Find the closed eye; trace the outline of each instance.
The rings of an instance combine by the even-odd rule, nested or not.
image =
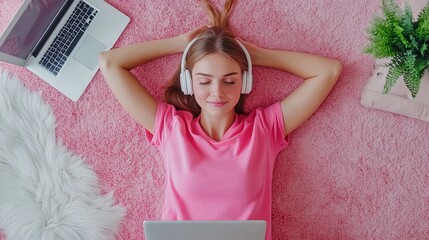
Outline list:
[[[230,72],[232,73],[225,74],[222,78],[224,79],[224,83],[227,84],[231,85],[235,84],[236,81],[235,76],[239,76],[237,72]],[[194,75],[202,77],[200,81],[199,82],[200,85],[206,85],[210,83],[213,76],[209,74],[199,72]]]
[[[209,79],[201,79],[198,81],[199,85],[206,85],[212,82],[211,81],[210,79]]]

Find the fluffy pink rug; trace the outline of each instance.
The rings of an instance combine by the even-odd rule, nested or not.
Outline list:
[[[386,112],[365,108],[360,105],[360,92],[372,70],[373,62],[371,57],[361,52],[367,41],[365,29],[373,15],[378,13],[381,1],[369,0],[305,0],[271,1],[238,0],[231,17],[231,25],[236,35],[264,47],[309,52],[339,59],[344,65],[344,71],[337,85],[316,114],[291,135],[290,146],[279,154],[274,176],[273,205],[273,239],[428,239],[429,233],[429,126],[426,122]],[[115,198],[126,207],[127,213],[116,239],[143,239],[142,221],[160,218],[163,199],[164,171],[160,152],[146,143],[143,129],[129,118],[112,95],[99,72],[80,100],[75,104],[26,70],[0,62],[0,66],[18,75],[29,89],[42,92],[43,99],[51,105],[57,120],[57,134],[72,151],[85,157],[87,162],[92,165],[99,177],[101,186],[105,192],[115,191]],[[132,18],[130,24],[114,47],[147,40],[174,36],[206,22],[206,13],[193,1],[121,0],[107,0]],[[282,99],[299,84],[301,80],[286,73],[266,68],[254,67],[255,87],[246,105],[248,109]],[[179,63],[180,55],[174,55],[157,60],[136,69],[135,73],[154,95],[161,99],[164,85]],[[21,0],[9,0],[1,2],[0,15],[0,32],[5,26]]]

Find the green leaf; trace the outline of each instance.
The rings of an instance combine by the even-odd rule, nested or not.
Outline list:
[[[428,48],[428,44],[425,43],[423,44],[422,45],[419,50],[420,50],[420,53],[423,57],[425,55],[426,51]]]
[[[413,23],[413,15],[412,10],[409,4],[408,3],[405,5],[405,9],[401,19],[401,24],[404,29],[405,33],[403,34],[408,35],[409,35],[413,33],[414,32]]]
[[[411,47],[414,51],[420,51],[420,47],[419,44],[416,39],[413,35],[411,35],[409,36]]]
[[[404,29],[400,26],[397,24],[395,24],[394,27],[394,32],[395,32],[397,37],[399,38],[403,46],[404,44],[405,48],[405,49],[410,47],[410,44],[409,43],[404,36],[403,31],[404,33]]]
[[[401,58],[394,58],[390,64],[388,64],[389,69],[388,73],[386,77],[386,81],[384,86],[383,93],[389,93],[391,89],[395,84],[399,78],[403,73],[403,64]]]
[[[388,23],[393,25],[395,23],[399,23],[400,21],[400,16],[402,15],[402,11],[399,6],[394,0],[383,0],[382,9]]]
[[[429,1],[428,1],[426,6],[421,10],[417,19],[416,26],[416,33],[419,39],[423,40],[424,41],[428,41],[429,39]]]
[[[377,58],[381,58],[390,57],[396,55],[398,51],[394,47],[392,43],[394,40],[394,34],[391,29],[391,27],[387,24],[385,20],[379,17],[375,17],[372,22],[371,27],[367,30],[370,36],[370,43],[364,50],[365,53],[369,53],[373,55]]]
[[[410,72],[404,75],[404,80],[405,84],[411,93],[413,98],[415,98],[417,95],[421,82],[422,76],[423,78],[424,71],[420,73],[416,71],[414,72]]]
[[[411,47],[410,40],[411,42],[414,37],[413,35],[414,33],[413,20],[413,15],[411,7],[410,8],[409,4],[406,4],[404,13],[403,14],[401,18],[401,22],[400,24],[403,29],[402,36],[403,36],[405,40],[404,44],[408,47]]]
[[[405,84],[410,91],[413,97],[414,98],[415,98],[419,89],[420,84],[422,76],[423,76],[422,71],[418,69],[419,67],[417,64],[416,57],[411,50],[407,51],[406,51],[403,57],[404,61],[404,70],[405,70],[403,75]]]
[[[418,56],[416,59],[415,63],[415,67],[414,68],[419,72],[423,71],[427,68],[429,67],[429,59],[422,57]]]

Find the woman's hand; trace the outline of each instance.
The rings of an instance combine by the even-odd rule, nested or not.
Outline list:
[[[261,50],[263,49],[254,44],[244,40],[241,38],[237,37],[237,40],[241,42],[245,47],[249,53],[252,61],[253,66],[254,65],[260,65],[259,61],[260,55]]]
[[[179,35],[176,38],[179,43],[178,47],[181,49],[177,49],[181,52],[183,52],[186,47],[190,41],[191,41],[196,37],[202,32],[211,26],[207,25],[202,25],[191,30],[186,33]]]

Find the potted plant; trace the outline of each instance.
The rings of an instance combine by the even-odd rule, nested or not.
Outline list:
[[[386,65],[389,69],[383,91],[384,93],[388,93],[396,82],[402,75],[406,86],[409,89],[414,99],[419,91],[420,83],[425,71],[429,68],[429,1],[419,14],[416,21],[413,20],[413,15],[411,7],[406,3],[404,10],[393,0],[383,0],[381,8],[383,12],[383,17],[375,16],[368,29],[370,44],[364,48],[364,52],[370,54],[379,59],[386,58],[389,60]]]

